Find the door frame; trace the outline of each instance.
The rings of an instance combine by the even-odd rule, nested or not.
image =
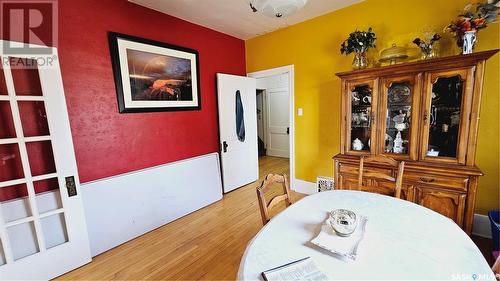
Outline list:
[[[259,89],[263,92],[261,92],[262,98],[262,108],[263,106],[262,113],[262,120],[263,140],[266,150],[267,148],[267,115],[265,112],[267,111],[265,110],[267,107],[267,90],[263,89]]]
[[[257,79],[262,78],[284,74],[288,74],[289,79],[289,89],[290,93],[289,97],[290,115],[290,125],[290,135],[289,133],[290,139],[289,146],[290,153],[289,157],[290,167],[290,184],[293,188],[296,184],[295,171],[295,126],[294,122],[295,118],[294,93],[294,65],[293,64],[270,69],[247,73],[247,76]]]

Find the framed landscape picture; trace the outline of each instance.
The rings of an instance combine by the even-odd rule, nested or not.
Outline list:
[[[191,110],[199,110],[201,106],[200,99],[198,54],[196,50],[181,47],[118,33],[110,32],[108,36],[119,109],[119,113]]]

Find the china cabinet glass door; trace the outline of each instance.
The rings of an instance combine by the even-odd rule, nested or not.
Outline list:
[[[473,69],[461,69],[457,70],[429,73],[426,76],[426,82],[425,109],[423,118],[424,122],[424,130],[421,150],[420,155],[422,160],[453,163],[461,164],[465,164],[465,157],[467,146],[468,120],[470,112],[470,105],[472,93],[472,85]]]
[[[346,150],[348,153],[355,154],[365,154],[374,153],[373,147],[375,147],[376,118],[377,100],[377,90],[378,85],[377,80],[368,80],[366,81],[360,81],[352,82],[347,84],[348,90],[346,100],[347,112],[346,116],[347,140],[350,142],[345,144]]]
[[[420,76],[400,76],[387,78],[383,80],[380,99],[381,107],[379,120],[380,132],[378,147],[378,153],[387,155],[393,158],[410,159],[416,160],[417,156],[417,151],[416,142],[418,126],[418,108],[420,85]]]

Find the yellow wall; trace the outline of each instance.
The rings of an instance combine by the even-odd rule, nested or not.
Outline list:
[[[364,30],[372,26],[377,36],[377,49],[369,52],[370,58],[376,58],[381,50],[395,43],[412,47],[411,41],[427,30],[442,31],[443,27],[452,20],[467,3],[477,1],[455,0],[367,0],[360,3],[305,22],[246,41],[247,71],[251,72],[291,64],[295,64],[295,107],[304,108],[304,116],[295,118],[296,139],[296,178],[314,182],[317,175],[333,176],[333,165],[331,157],[339,152],[340,132],[340,81],[333,73],[351,69],[352,56],[341,56],[339,50],[341,42],[356,28]],[[476,212],[483,213],[490,209],[499,208],[499,176],[500,143],[499,124],[500,101],[499,84],[499,54],[488,60],[487,66],[481,112],[477,164],[485,174],[480,181]],[[495,23],[480,32],[476,51],[499,48],[499,24]],[[440,42],[441,56],[457,54],[458,50],[448,34]]]

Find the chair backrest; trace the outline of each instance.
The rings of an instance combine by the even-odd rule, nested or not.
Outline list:
[[[362,156],[360,160],[359,168],[358,187],[360,191],[363,186],[363,178],[378,179],[383,180],[388,182],[392,182],[395,184],[394,197],[400,198],[402,181],[403,179],[404,165],[405,165],[404,161],[399,162],[386,156],[380,155],[374,156]],[[364,170],[366,166],[376,166],[378,169],[382,165],[387,167],[391,171],[391,175],[379,172],[365,172]]]
[[[287,207],[292,204],[291,193],[288,183],[287,176],[284,174],[268,174],[265,178],[261,185],[257,189],[257,195],[259,203],[260,210],[262,218],[263,224],[264,226],[270,219],[269,210],[279,203],[285,201]],[[275,195],[266,203],[265,193],[271,185],[278,184],[282,186],[284,192]]]

